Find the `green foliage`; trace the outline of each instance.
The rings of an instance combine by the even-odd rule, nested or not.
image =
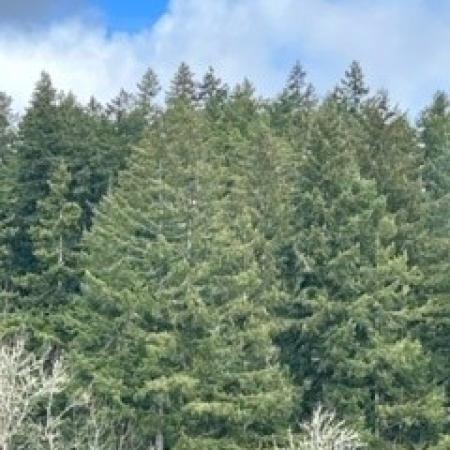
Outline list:
[[[76,269],[77,247],[81,232],[81,209],[77,203],[71,202],[68,198],[71,179],[67,166],[62,161],[52,174],[49,183],[49,192],[45,199],[38,201],[37,208],[38,222],[30,229],[35,257],[39,268],[39,273],[29,273],[20,278],[20,283],[27,293],[27,302],[37,304],[42,308],[50,301],[55,305],[66,302],[72,293],[78,291],[78,280],[79,276]]]
[[[332,94],[319,101],[300,63],[295,64],[280,95],[267,101],[255,96],[255,88],[247,79],[230,90],[210,67],[198,85],[187,63],[179,66],[162,107],[154,105],[160,89],[156,74],[148,68],[134,92],[122,91],[105,107],[94,99],[82,106],[72,94],[58,93],[45,72],[37,84],[30,104],[16,126],[8,97],[0,93],[0,296],[2,311],[1,334],[22,327],[32,332],[29,348],[37,349],[43,341],[54,343],[48,364],[65,348],[74,374],[66,395],[90,388],[100,415],[94,415],[86,405],[66,418],[60,440],[69,448],[79,425],[84,446],[100,435],[99,448],[121,448],[125,450],[242,449],[271,448],[290,432],[301,437],[306,428],[298,428],[320,403],[334,410],[374,449],[448,448],[448,379],[450,208],[450,116],[448,95],[439,92],[414,127],[404,113],[391,106],[386,92],[370,94],[359,63],[353,62]]]
[[[285,87],[282,92],[275,101],[269,108],[272,126],[275,131],[289,138],[298,140],[302,138],[307,126],[309,113],[315,106],[317,102],[313,86],[307,82],[306,73],[301,65],[298,61],[292,69],[290,73]]]
[[[280,341],[286,350],[288,360],[304,390],[305,400],[303,407],[307,411],[320,401],[327,402],[371,430],[376,436],[389,441],[393,439],[410,443],[434,440],[442,427],[444,416],[442,395],[434,386],[429,360],[421,354],[421,347],[407,340],[408,303],[413,299],[411,292],[422,280],[420,271],[408,265],[407,255],[397,254],[393,241],[396,231],[394,216],[388,212],[384,198],[378,195],[375,182],[361,178],[356,156],[358,147],[363,143],[331,100],[322,106],[317,115],[306,152],[301,157],[292,228],[292,267],[287,271],[292,292],[291,303],[287,310],[290,318],[297,318]],[[427,398],[434,407],[422,409],[421,403]],[[415,354],[412,360],[399,359],[399,355]],[[394,355],[390,363],[385,359]],[[398,416],[394,411],[402,409]]]
[[[183,103],[187,105],[191,105],[195,103],[197,99],[197,92],[193,74],[189,66],[183,62],[180,65],[171,83],[170,89],[167,93],[166,98],[167,105],[174,105],[174,103]]]
[[[422,173],[422,181],[424,198],[423,215],[420,224],[420,230],[417,254],[417,261],[425,275],[424,282],[417,294],[419,307],[414,311],[413,324],[418,335],[422,340],[427,349],[431,350],[438,379],[450,395],[449,370],[450,372],[448,338],[450,331],[450,305],[449,301],[450,287],[450,237],[450,120],[449,101],[446,95],[442,93],[437,93],[431,106],[425,110],[419,123],[424,149],[424,161]]]

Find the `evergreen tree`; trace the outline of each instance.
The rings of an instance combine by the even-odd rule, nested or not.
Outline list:
[[[139,106],[143,108],[152,108],[155,97],[159,94],[161,88],[156,73],[149,67],[138,84],[138,88],[137,101]]]
[[[86,143],[88,148],[95,148],[95,150],[90,156],[86,158],[83,166],[85,175],[89,179],[81,186],[87,189],[88,196],[84,200],[82,204],[84,212],[86,227],[90,227],[93,210],[95,206],[106,192],[115,185],[119,171],[125,167],[127,159],[129,155],[131,144],[136,142],[141,137],[129,136],[125,133],[125,139],[121,134],[115,122],[111,120],[104,107],[92,97],[91,100],[84,110],[86,119],[85,122],[86,126],[82,128],[85,138],[81,141]],[[142,129],[139,126],[139,135]]]
[[[33,271],[36,267],[36,260],[33,254],[29,229],[37,223],[36,209],[38,201],[45,197],[48,193],[48,180],[54,157],[62,153],[62,144],[59,133],[59,116],[57,112],[57,98],[56,91],[52,84],[50,77],[47,73],[42,73],[34,91],[31,103],[20,124],[17,151],[18,155],[17,184],[16,225],[18,229],[13,242],[13,258],[17,273],[22,274],[28,271]]]
[[[118,190],[105,199],[87,241],[87,274],[83,308],[74,313],[77,318],[95,317],[96,333],[80,325],[79,356],[80,376],[86,376],[102,393],[114,393],[119,409],[132,408],[158,447],[194,448],[198,445],[217,445],[220,449],[227,445],[250,442],[279,430],[290,411],[291,388],[276,363],[276,352],[271,342],[270,306],[278,298],[275,288],[265,291],[264,277],[255,257],[258,238],[253,235],[251,217],[239,218],[240,205],[229,190],[235,167],[222,165],[224,160],[210,153],[206,144],[209,135],[197,112],[183,102],[176,102],[163,116],[150,134],[146,146],[136,150],[129,169],[121,175]],[[239,184],[234,184],[233,192],[240,192]],[[215,373],[224,373],[222,378],[215,378]],[[240,378],[248,380],[239,387]],[[181,441],[180,430],[186,435]]]
[[[188,341],[192,349],[192,366],[189,371],[196,382],[196,388],[191,399],[183,409],[183,437],[175,448],[183,449],[214,448],[220,449],[239,448],[253,448],[264,440],[271,446],[272,436],[284,431],[290,417],[293,399],[293,390],[277,361],[277,353],[271,339],[275,326],[270,311],[280,298],[276,285],[266,286],[264,273],[255,256],[259,239],[252,226],[251,215],[244,210],[238,215],[233,211],[239,203],[228,194],[226,202],[234,202],[229,211],[223,200],[219,211],[215,212],[205,226],[196,229],[195,233],[201,232],[193,243],[198,253],[190,275],[193,279],[192,300],[196,302],[195,315],[196,328],[192,327]],[[202,236],[209,236],[208,243],[199,245]],[[208,206],[208,214],[213,213]]]
[[[317,102],[315,95],[313,86],[307,82],[306,73],[301,65],[298,61],[292,69],[290,73],[286,84],[282,92],[270,107],[270,112],[272,125],[275,130],[279,134],[293,138],[299,135],[307,126],[307,121],[308,113],[313,109]]]
[[[425,275],[423,284],[417,294],[419,308],[413,312],[418,334],[425,346],[432,351],[437,376],[447,389],[447,395],[450,394],[448,338],[450,331],[450,279],[449,275],[450,271],[450,102],[446,94],[438,91],[431,106],[424,111],[419,123],[422,141],[424,145],[424,162],[422,172],[422,184],[425,198],[422,217],[420,222],[419,241],[417,253],[417,261]]]
[[[5,94],[0,92],[0,177],[1,181],[0,186],[0,299],[3,310],[8,311],[14,296],[12,289],[12,277],[14,273],[14,268],[12,258],[12,250],[11,245],[15,231],[14,222],[15,204],[14,200],[15,188],[15,175],[17,159],[14,151],[15,135],[11,122],[12,115],[11,110],[11,98]]]
[[[201,103],[210,117],[214,120],[218,119],[223,110],[224,103],[228,96],[228,86],[222,83],[222,81],[216,76],[213,68],[209,67],[208,71],[205,74],[201,83],[198,88],[198,99]]]
[[[369,91],[369,90],[364,81],[364,75],[361,66],[357,61],[353,61],[350,66],[345,72],[345,76],[344,77],[336,88],[333,94],[333,97],[348,110],[352,112],[358,112],[360,109]]]
[[[34,327],[39,331],[49,333],[61,338],[65,333],[64,327],[57,315],[63,311],[61,307],[66,305],[78,290],[79,286],[78,246],[81,233],[81,209],[78,204],[69,200],[71,178],[67,166],[61,161],[51,175],[49,182],[49,192],[46,197],[38,201],[37,208],[38,221],[31,229],[31,237],[38,270],[16,278],[16,282],[23,290],[27,307]]]
[[[166,96],[166,103],[170,106],[178,102],[186,103],[188,105],[194,104],[197,99],[197,95],[196,84],[194,80],[194,76],[189,66],[183,62],[179,67],[173,79],[169,90]]]
[[[292,293],[292,301],[286,305],[288,316],[298,318],[280,339],[298,381],[304,390],[304,406],[309,411],[318,401],[327,402],[369,429],[378,440],[373,448],[382,448],[393,439],[406,445],[429,442],[437,438],[443,422],[442,398],[435,386],[428,359],[423,355],[420,345],[408,339],[407,324],[407,306],[422,275],[416,269],[409,267],[406,255],[398,255],[392,243],[397,231],[394,218],[386,208],[385,200],[378,194],[374,182],[361,178],[356,156],[361,139],[347,124],[344,116],[331,100],[322,106],[315,121],[306,153],[302,157],[297,185],[292,226],[292,259],[287,281]],[[415,355],[410,361],[395,359],[404,351]],[[389,361],[387,355],[398,355]]]
[[[390,106],[388,95],[384,92],[380,92],[365,103],[361,112],[362,132],[365,136],[365,145],[358,150],[358,158],[362,173],[365,178],[374,179],[377,183],[378,192],[386,197],[389,210],[398,215],[398,223],[402,222],[406,225],[417,221],[421,200],[421,188],[419,179],[422,156],[415,130],[411,127],[405,114]],[[401,236],[403,249],[405,248],[407,236]]]
[[[12,122],[12,113],[11,108],[12,100],[9,96],[2,92],[0,92],[0,156],[3,163],[4,161],[5,155],[11,151],[11,146],[13,137]]]
[[[271,251],[276,225],[279,195],[272,183],[262,187],[259,176],[268,174],[273,169],[282,169],[283,147],[271,138],[267,127],[255,117],[255,124],[249,119],[249,133],[246,138],[238,133],[241,120],[217,124],[220,130],[224,126],[226,140],[217,141],[217,136],[212,137],[210,151],[211,172],[203,183],[209,192],[206,205],[198,208],[192,236],[193,255],[190,270],[191,285],[196,287],[192,294],[197,308],[195,333],[190,336],[193,348],[191,373],[197,387],[192,398],[184,408],[184,436],[176,445],[175,449],[223,449],[254,448],[264,442],[271,447],[273,435],[283,432],[289,422],[294,398],[294,391],[278,362],[277,351],[272,342],[277,326],[273,313],[283,298]],[[238,102],[243,98],[247,104],[253,99],[248,95],[232,100]]]
[[[182,102],[178,104],[158,120],[144,143],[133,151],[129,166],[120,176],[118,188],[106,196],[97,213],[94,227],[87,237],[85,244],[87,253],[84,263],[87,270],[82,299],[74,305],[73,316],[74,329],[78,334],[75,344],[80,380],[91,384],[98,394],[107,398],[115,414],[135,417],[143,428],[144,435],[153,440],[158,449],[162,449],[163,442],[173,443],[175,432],[179,427],[180,408],[195,386],[186,372],[188,346],[180,338],[183,308],[193,307],[185,299],[188,268],[187,260],[190,247],[190,232],[191,210],[193,205],[192,190],[195,185],[192,175],[194,154],[201,148],[198,120],[194,111]],[[93,319],[96,324],[95,328],[89,325]]]
[[[144,129],[150,125],[158,112],[158,109],[155,105],[155,100],[161,89],[157,76],[153,70],[150,67],[144,74],[137,86],[138,90],[136,97],[136,114],[141,117],[143,123],[142,128]]]

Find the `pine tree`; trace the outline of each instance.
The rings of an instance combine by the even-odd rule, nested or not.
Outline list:
[[[313,109],[317,102],[313,86],[307,82],[307,76],[301,64],[297,62],[292,69],[290,73],[286,84],[282,92],[270,107],[271,122],[275,131],[279,134],[293,138],[299,135],[301,131],[304,131],[307,126],[308,113]]]
[[[11,108],[12,100],[9,96],[2,92],[0,92],[0,156],[3,162],[5,156],[11,149],[11,145],[13,136],[12,123],[12,118],[13,116]]]
[[[145,109],[147,108],[151,109],[153,107],[153,103],[156,97],[159,93],[161,89],[156,73],[150,67],[144,74],[141,80],[138,84],[138,89],[137,100],[138,106]]]
[[[104,128],[106,120],[92,113],[85,107],[79,103],[71,93],[67,95],[60,95],[58,107],[58,114],[60,121],[60,127],[58,140],[61,144],[61,152],[53,157],[52,171],[60,163],[61,157],[66,162],[70,177],[68,188],[67,199],[75,202],[82,208],[82,225],[87,228],[90,224],[93,206],[98,202],[107,189],[109,179],[117,172],[119,163],[116,156],[113,152],[114,148],[110,143],[111,127]],[[94,103],[90,106],[99,108]],[[106,132],[110,136],[105,136]]]
[[[287,281],[293,299],[286,305],[288,316],[297,318],[281,339],[292,368],[304,392],[304,407],[308,410],[320,401],[330,404],[371,431],[380,445],[393,440],[392,429],[396,431],[395,440],[408,445],[419,442],[430,442],[437,438],[443,420],[442,397],[435,386],[429,363],[419,344],[409,340],[407,331],[408,305],[413,298],[412,291],[420,282],[422,274],[415,268],[410,268],[406,254],[397,254],[393,241],[397,232],[394,217],[387,209],[385,200],[378,193],[374,182],[361,178],[356,156],[362,140],[346,123],[346,118],[332,100],[322,106],[315,120],[306,154],[302,154],[294,204],[295,212],[292,223],[292,259]],[[405,351],[415,356],[408,361],[395,359]],[[398,355],[388,360],[386,355]]]
[[[435,96],[433,103],[423,113],[419,123],[419,127],[424,148],[424,161],[421,177],[425,200],[420,224],[417,255],[417,261],[425,275],[423,284],[417,294],[419,302],[418,307],[414,312],[414,316],[418,334],[427,349],[432,351],[437,378],[447,388],[447,395],[450,395],[450,384],[448,376],[449,371],[448,336],[450,332],[450,306],[448,301],[450,294],[450,132],[450,102],[446,94],[439,92]]]
[[[17,273],[22,274],[28,271],[33,271],[36,267],[36,260],[33,253],[29,231],[31,226],[35,225],[37,220],[36,213],[37,202],[48,194],[48,180],[54,157],[62,153],[61,142],[59,132],[59,117],[57,113],[57,98],[56,91],[52,84],[50,77],[47,73],[42,73],[41,77],[36,86],[31,103],[19,125],[17,182],[16,225],[18,229],[13,244],[13,257]]]
[[[222,83],[221,79],[216,76],[213,68],[209,67],[208,71],[205,74],[201,83],[198,88],[198,99],[201,103],[212,120],[217,120],[222,112],[224,104],[228,96],[228,86]]]
[[[0,179],[2,180],[0,186],[0,294],[1,308],[5,311],[9,311],[14,297],[13,289],[12,277],[14,273],[14,269],[11,244],[16,230],[14,226],[15,200],[15,175],[17,160],[14,150],[15,138],[15,132],[12,127],[11,98],[5,94],[0,92]]]
[[[136,103],[136,107],[135,114],[137,119],[142,121],[142,137],[146,129],[155,120],[155,116],[159,113],[159,109],[155,104],[155,100],[161,89],[157,75],[150,67],[144,74],[137,86]]]
[[[196,302],[195,333],[190,339],[192,364],[189,372],[197,384],[191,400],[183,407],[183,437],[174,448],[181,449],[215,448],[220,449],[253,448],[265,440],[271,446],[272,436],[284,431],[292,410],[293,389],[278,363],[277,352],[271,339],[276,326],[270,312],[279,300],[279,294],[276,285],[267,286],[266,277],[271,278],[270,274],[264,272],[256,257],[260,239],[252,224],[252,214],[244,208],[239,208],[240,201],[230,193],[217,205],[208,207],[209,220],[202,218],[203,227],[196,227],[195,232],[197,236],[193,243],[196,247],[195,261],[191,269],[192,285],[196,287],[192,292],[192,300]],[[209,236],[207,242],[201,243],[205,236]]]
[[[350,66],[345,72],[345,75],[333,93],[333,97],[348,110],[351,112],[358,112],[360,109],[369,91],[369,90],[364,81],[364,75],[361,66],[357,61],[353,61]]]
[[[190,272],[193,299],[196,303],[198,324],[192,337],[193,349],[191,374],[198,384],[193,397],[184,408],[184,436],[176,445],[175,449],[223,449],[254,448],[264,442],[271,447],[273,435],[283,432],[289,421],[295,396],[293,388],[279,364],[277,350],[271,340],[278,326],[273,314],[283,297],[280,287],[273,256],[271,255],[281,194],[275,187],[276,182],[261,186],[261,178],[279,169],[278,188],[282,189],[284,147],[271,136],[267,125],[257,115],[248,118],[225,115],[216,127],[225,134],[213,135],[208,143],[211,172],[202,187],[210,192],[205,206],[198,208],[192,238],[193,254]],[[243,101],[244,110],[253,111],[251,90],[247,89],[242,97],[232,97],[231,103]],[[240,134],[240,125],[246,118],[249,125],[244,136]]]
[[[197,100],[197,95],[196,84],[194,80],[194,76],[189,66],[183,62],[179,67],[171,83],[170,89],[166,95],[166,102],[169,106],[179,102],[189,105],[194,104]]]
[[[49,334],[51,338],[55,336],[61,338],[65,332],[59,313],[63,313],[63,307],[70,301],[79,288],[80,269],[78,265],[78,248],[81,232],[81,209],[78,204],[69,200],[71,178],[67,166],[61,161],[56,167],[49,180],[49,192],[46,197],[38,201],[37,208],[38,222],[30,229],[34,253],[37,263],[38,271],[32,272],[16,278],[16,282],[23,290],[25,297],[23,301],[27,306],[31,319],[32,325],[37,331]]]
[[[87,270],[82,297],[75,305],[72,313],[74,329],[79,334],[74,344],[80,380],[91,384],[98,394],[108,399],[115,414],[136,417],[148,438],[153,440],[158,449],[162,449],[163,442],[172,442],[179,423],[180,408],[195,387],[185,368],[188,348],[180,338],[183,309],[190,306],[185,300],[190,246],[190,223],[192,216],[194,180],[192,174],[194,157],[201,147],[201,137],[196,113],[184,103],[178,103],[155,123],[143,144],[134,149],[128,168],[120,176],[117,188],[106,196],[97,213],[92,231],[85,237],[86,257],[84,263]],[[89,326],[93,319],[97,327]]]
[[[270,303],[276,300],[276,291],[273,286],[265,292],[266,285],[255,255],[258,238],[253,236],[251,216],[239,219],[239,204],[233,202],[228,181],[234,177],[234,169],[206,147],[210,134],[195,109],[183,102],[175,102],[155,125],[145,146],[135,151],[129,169],[121,175],[118,189],[104,200],[92,231],[87,238],[87,276],[81,308],[73,316],[80,318],[94,317],[97,325],[95,332],[80,325],[79,358],[80,376],[86,376],[100,392],[114,394],[119,409],[130,408],[137,414],[158,448],[169,446],[217,445],[221,448],[228,443],[252,442],[279,430],[290,411],[291,389],[276,361],[276,352],[271,342]],[[230,355],[228,380],[222,358],[223,354]],[[232,386],[240,377],[247,378],[247,387]],[[215,380],[206,363],[214,372],[221,371],[224,376]],[[232,406],[241,408],[241,418],[236,418]],[[202,430],[202,423],[206,420],[211,428]],[[209,433],[215,434],[212,441],[204,441]],[[212,399],[213,392],[221,390],[223,394]],[[239,325],[232,322],[240,317],[244,322]],[[180,430],[184,430],[185,437],[180,440]],[[219,413],[220,402],[226,411]],[[240,192],[239,184],[232,191]],[[244,425],[249,422],[247,433]]]
[[[85,157],[83,165],[84,173],[87,178],[81,185],[81,189],[86,189],[86,196],[82,203],[85,219],[85,225],[88,229],[91,224],[92,214],[95,206],[100,200],[116,183],[119,171],[125,167],[130,151],[131,145],[139,140],[142,126],[138,127],[139,136],[129,135],[125,132],[123,137],[116,123],[110,118],[105,109],[94,97],[84,109],[85,115],[84,126],[79,130],[85,134],[82,142],[90,149],[96,149],[90,156]]]
[[[399,221],[406,224],[415,222],[420,209],[421,197],[421,188],[419,178],[422,155],[415,131],[410,125],[405,114],[390,106],[388,97],[385,92],[381,92],[369,99],[363,106],[360,116],[362,127],[361,133],[365,134],[365,145],[361,147],[358,153],[358,158],[363,177],[376,180],[379,193],[386,196],[388,207],[390,211],[397,214]]]

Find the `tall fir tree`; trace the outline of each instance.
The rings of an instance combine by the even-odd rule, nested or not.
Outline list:
[[[285,86],[282,92],[270,106],[271,123],[276,133],[289,138],[297,140],[302,139],[303,135],[307,128],[307,120],[311,111],[317,103],[317,99],[312,84],[307,81],[307,75],[299,61],[292,68]]]
[[[81,207],[69,199],[71,178],[67,167],[62,160],[50,176],[49,185],[49,192],[46,197],[38,201],[37,208],[38,221],[30,230],[35,257],[37,261],[38,271],[28,273],[22,276],[16,277],[16,282],[22,289],[24,299],[31,322],[31,326],[39,333],[44,333],[44,339],[51,338],[64,339],[65,332],[64,325],[61,321],[64,314],[64,308],[67,304],[79,290],[80,268],[78,264],[79,253],[78,248],[81,232]]]
[[[239,218],[240,205],[229,189],[235,168],[223,164],[224,160],[211,153],[208,143],[210,133],[199,113],[181,96],[157,122],[144,146],[135,150],[129,169],[120,176],[119,187],[102,203],[92,231],[87,238],[87,276],[81,306],[74,311],[74,323],[83,322],[88,317],[95,317],[96,329],[77,324],[79,330],[77,358],[80,375],[106,395],[113,396],[119,410],[131,410],[158,448],[223,448],[253,443],[280,430],[290,413],[291,387],[276,362],[276,351],[271,342],[270,303],[276,301],[276,288],[272,286],[266,291],[262,269],[256,261],[256,245],[259,241],[254,234],[251,215]],[[235,180],[232,190],[239,193],[241,185]],[[239,387],[240,378],[248,380]]]
[[[209,117],[213,120],[218,120],[223,110],[224,104],[228,96],[228,86],[222,82],[220,78],[217,77],[213,68],[209,67],[203,78],[203,79],[198,88],[198,99],[205,109]]]
[[[449,366],[450,355],[448,345],[448,338],[450,331],[450,176],[450,101],[445,93],[439,91],[435,96],[432,104],[423,112],[419,122],[419,129],[421,133],[421,140],[424,146],[424,160],[421,175],[424,198],[423,214],[420,221],[419,240],[417,252],[417,261],[425,275],[423,284],[417,294],[419,307],[414,311],[414,316],[418,334],[424,344],[432,353],[438,379],[446,388],[448,397],[450,393]]]
[[[180,339],[180,315],[183,309],[188,267],[186,260],[190,245],[188,224],[191,219],[193,178],[192,173],[194,153],[201,148],[198,120],[194,111],[182,101],[156,121],[144,143],[133,151],[129,166],[120,176],[117,189],[107,195],[97,212],[94,227],[85,240],[86,254],[84,264],[87,270],[82,299],[74,305],[73,326],[78,334],[74,345],[80,380],[91,383],[97,393],[107,398],[116,414],[138,418],[142,433],[154,441],[158,450],[174,441],[175,431],[179,426],[180,408],[195,386],[185,371],[187,346]],[[93,317],[96,323],[95,330],[88,324]]]
[[[350,66],[345,72],[344,76],[340,83],[333,92],[333,97],[348,110],[352,112],[358,112],[362,106],[364,101],[367,97],[369,90],[365,83],[363,71],[361,66],[358,61],[353,61]]]
[[[349,126],[345,115],[333,100],[320,107],[306,152],[301,155],[292,222],[292,255],[286,281],[292,292],[292,301],[286,304],[288,318],[296,317],[288,331],[280,336],[280,343],[285,348],[291,367],[304,391],[304,407],[307,411],[320,401],[328,403],[371,431],[374,437],[373,448],[382,448],[394,441],[404,446],[423,444],[437,439],[443,423],[442,395],[435,385],[430,363],[417,342],[410,340],[407,328],[408,304],[413,298],[412,291],[420,282],[422,274],[415,268],[410,268],[406,254],[397,254],[393,241],[396,234],[395,217],[387,211],[385,199],[378,194],[375,182],[362,178],[357,162],[357,148],[365,142]],[[398,359],[398,354],[415,354],[410,360]]]
[[[168,106],[181,102],[190,105],[196,103],[198,97],[196,85],[193,74],[189,66],[184,62],[179,66],[175,75],[171,82],[170,88],[166,95],[166,102]]]
[[[137,102],[138,106],[144,109],[148,109],[151,111],[154,106],[153,103],[155,99],[159,93],[161,89],[158,78],[155,72],[150,68],[148,68],[142,77],[142,78],[138,84]]]
[[[14,268],[12,254],[12,243],[16,229],[14,225],[15,205],[15,173],[17,169],[17,159],[14,149],[15,143],[15,131],[12,126],[11,98],[5,94],[0,92],[0,177],[1,181],[0,186],[0,302],[0,306],[3,311],[9,311],[11,307],[14,296],[12,278],[14,274]]]
[[[282,200],[283,177],[287,162],[285,146],[271,135],[267,121],[256,114],[258,102],[253,98],[251,86],[236,90],[226,108],[236,107],[229,116],[228,109],[216,124],[219,133],[214,132],[208,142],[208,159],[211,171],[201,187],[209,191],[206,204],[197,209],[196,220],[193,229],[193,257],[190,270],[198,310],[201,314],[201,321],[192,337],[193,349],[191,374],[198,384],[193,397],[184,408],[183,435],[175,449],[239,449],[273,445],[273,437],[284,432],[291,416],[294,399],[298,400],[294,389],[279,363],[277,350],[272,341],[278,327],[273,313],[283,299],[275,262],[272,253]],[[261,183],[261,177],[273,177],[273,171],[278,171],[278,181]],[[247,121],[246,129],[242,128],[243,121]]]
[[[57,109],[57,95],[48,73],[42,73],[41,78],[36,85],[31,102],[19,126],[18,165],[16,189],[17,187],[16,224],[18,229],[13,243],[14,263],[18,274],[35,270],[37,262],[33,254],[31,239],[29,231],[37,222],[36,210],[38,201],[44,198],[48,193],[48,180],[54,158],[62,153],[62,144],[59,133],[60,129],[59,115]]]

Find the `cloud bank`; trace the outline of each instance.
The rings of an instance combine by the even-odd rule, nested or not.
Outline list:
[[[13,96],[17,110],[25,107],[41,70],[49,70],[57,88],[74,91],[84,102],[93,94],[104,102],[115,95],[121,87],[132,88],[149,65],[157,72],[165,87],[180,61],[187,61],[198,75],[211,64],[228,83],[238,82],[245,74],[253,81],[262,95],[270,95],[280,90],[290,67],[297,59],[301,61],[321,93],[331,89],[353,58],[361,62],[372,88],[388,88],[394,101],[415,113],[429,100],[436,89],[450,89],[450,58],[447,48],[450,37],[450,3],[416,0],[379,1],[359,0],[171,0],[167,12],[150,28],[131,33],[110,32],[100,23],[87,20],[88,14],[70,17],[45,27],[28,30],[12,25],[0,24],[0,88]]]

